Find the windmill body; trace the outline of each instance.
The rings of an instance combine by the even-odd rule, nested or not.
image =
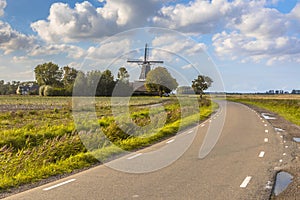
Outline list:
[[[152,64],[163,63],[163,61],[148,60],[149,55],[149,51],[147,43],[145,46],[144,56],[144,60],[129,60],[126,62],[131,63],[137,63],[137,64],[142,66],[141,73],[139,77],[139,80],[146,80],[147,75],[151,69],[151,66]]]
[[[145,83],[147,76],[147,75],[151,70],[151,65],[161,63],[163,63],[163,61],[148,60],[149,54],[149,50],[147,44],[145,45],[144,58],[143,60],[127,60],[128,63],[136,63],[139,65],[141,65],[141,72],[138,80],[134,81],[132,84],[132,86],[135,92],[135,94],[147,94],[147,91],[145,87]]]

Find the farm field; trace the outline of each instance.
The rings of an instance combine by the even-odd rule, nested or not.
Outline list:
[[[69,173],[75,170],[91,166],[111,158],[113,156],[122,153],[123,150],[130,151],[148,146],[165,138],[173,135],[180,130],[209,117],[217,105],[206,98],[201,101],[196,97],[183,97],[187,105],[181,105],[178,99],[173,97],[157,98],[159,97],[131,97],[128,105],[130,118],[138,127],[151,127],[141,132],[130,127],[120,128],[112,112],[111,98],[105,97],[98,97],[94,98],[82,97],[80,102],[92,102],[96,116],[96,121],[82,120],[78,121],[73,117],[80,115],[87,116],[92,111],[84,105],[74,107],[72,104],[78,102],[70,97],[49,97],[27,96],[0,96],[0,163],[1,167],[0,172],[0,192],[6,192],[15,187],[28,183],[33,183],[52,176]],[[161,116],[165,116],[165,122],[161,127],[151,126],[151,121],[160,121]],[[196,111],[187,103],[192,99],[198,103]],[[85,140],[83,145],[82,139],[92,136],[92,140]],[[128,130],[131,134],[126,134]],[[103,138],[107,138],[104,143]]]
[[[273,112],[278,114],[283,117],[287,120],[295,124],[300,126],[300,95],[228,95],[227,98],[229,100],[240,102],[248,104],[257,106]]]

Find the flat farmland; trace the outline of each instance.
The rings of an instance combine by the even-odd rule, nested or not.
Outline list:
[[[229,101],[230,100],[244,103],[260,107],[278,114],[283,117],[287,120],[295,124],[300,126],[300,95],[228,95],[227,97]]]
[[[199,103],[198,110],[194,111],[189,115],[183,115],[183,112],[188,113],[185,111],[193,108],[186,105],[183,109],[177,98],[173,97],[157,98],[159,97],[132,97],[123,105],[128,107],[129,114],[131,121],[139,127],[150,126],[153,120],[159,121],[161,116],[165,116],[165,120],[159,129],[151,129],[137,134],[137,130],[130,129],[131,133],[127,135],[127,129],[120,129],[113,114],[111,102],[111,98],[107,97],[98,97],[94,98],[84,97],[78,97],[80,105],[73,105],[79,102],[70,97],[50,97],[52,98],[33,96],[0,96],[0,192],[7,192],[25,184],[37,182],[53,176],[71,173],[75,170],[89,167],[111,158],[113,156],[121,153],[120,148],[127,151],[132,151],[136,149],[145,147],[177,133],[180,128],[184,128],[196,123],[209,117],[217,106],[208,99],[204,98],[201,102],[197,97],[186,97],[187,100],[192,98]],[[78,122],[73,118],[77,113],[85,115],[91,112],[86,104],[93,107],[96,119],[96,124],[85,120]],[[82,139],[84,136],[94,134],[98,136],[99,131],[101,131],[101,137],[96,138],[88,148],[83,144]],[[100,142],[104,136],[109,142]]]

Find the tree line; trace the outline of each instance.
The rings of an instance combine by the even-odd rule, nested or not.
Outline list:
[[[85,73],[69,66],[59,67],[56,63],[48,62],[36,66],[34,70],[36,81],[32,81],[24,82],[16,81],[4,83],[4,81],[0,81],[0,95],[13,94],[30,94],[44,96],[69,96],[73,95],[80,96],[131,96],[136,88],[133,84],[129,82],[130,75],[125,67],[120,67],[116,79],[110,70],[101,71],[97,70],[89,71]],[[191,86],[183,86],[179,87],[176,79],[172,77],[166,68],[162,67],[157,67],[148,73],[145,81],[144,88],[149,95],[158,95],[162,97],[164,94],[168,94],[175,90],[177,91],[177,94],[200,94],[201,99],[205,89],[209,88],[213,82],[211,78],[206,76],[200,75],[195,79],[192,82]]]
[[[89,71],[86,73],[67,66],[61,68],[56,64],[50,62],[39,65],[34,69],[36,81],[40,87],[39,90],[39,94],[42,96],[69,96],[73,95],[84,96],[111,96],[116,85],[120,85],[128,90],[130,89],[129,80],[129,74],[124,66],[120,68],[116,80],[110,70],[106,70],[102,71],[97,70]],[[74,95],[73,90],[75,93]]]

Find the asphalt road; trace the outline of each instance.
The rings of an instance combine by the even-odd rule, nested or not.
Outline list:
[[[228,102],[226,107],[224,102],[220,102],[220,110],[210,119],[196,127],[186,130],[174,137],[160,143],[102,165],[31,190],[8,197],[7,199],[37,200],[63,199],[173,199],[248,199],[268,199],[271,192],[272,181],[275,173],[274,168],[279,164],[279,160],[283,153],[280,147],[280,139],[268,122],[252,110],[241,104]]]

